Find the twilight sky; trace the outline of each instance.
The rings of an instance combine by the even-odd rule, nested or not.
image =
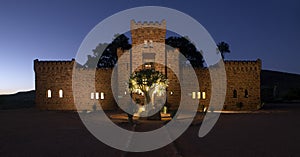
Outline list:
[[[258,0],[247,0],[243,1],[225,0],[216,1],[216,0],[187,1],[179,0],[140,0],[78,1],[71,0],[67,1],[53,0],[28,0],[24,1],[20,0],[0,0],[0,94],[5,94],[34,89],[34,80],[33,59],[48,60],[69,60],[75,57],[77,51],[83,39],[95,25],[111,15],[123,10],[140,6],[162,6],[172,8],[178,10],[187,14],[194,18],[206,28],[216,42],[225,41],[230,44],[231,53],[225,56],[226,59],[235,60],[254,60],[258,58],[262,59],[263,69],[280,71],[300,74],[299,50],[300,40],[300,0],[270,0],[266,1]],[[158,16],[157,21],[161,20]]]

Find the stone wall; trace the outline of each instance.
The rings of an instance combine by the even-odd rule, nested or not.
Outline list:
[[[117,76],[124,73],[119,73],[115,72],[112,80],[113,69],[98,69],[95,71],[88,69],[77,69],[76,81],[73,86],[78,87],[76,92],[72,90],[72,79],[74,60],[70,61],[41,61],[35,60],[34,63],[35,76],[36,92],[36,104],[38,108],[52,110],[76,110],[74,103],[74,94],[78,93],[79,103],[78,109],[83,110],[92,110],[95,104],[101,104],[103,109],[108,110],[112,110],[118,108],[112,93],[112,88],[118,88],[118,86],[111,86],[111,80],[116,85],[122,81],[122,88],[115,90],[125,97],[126,86],[127,78],[122,76],[123,80],[118,80]],[[227,80],[227,87],[224,110],[255,110],[260,103],[260,79],[261,63],[260,59],[255,61],[225,61],[225,65]],[[199,101],[199,110],[209,105],[211,94],[211,80],[208,68],[197,68],[186,70],[194,70],[198,78],[199,87],[200,91],[193,91],[190,93],[186,93],[192,98],[194,92],[196,95],[196,99],[198,99],[198,92],[201,94]],[[183,80],[175,75],[174,70],[180,70],[172,63],[167,70],[167,74],[169,82],[169,86],[167,90],[167,99],[170,109],[176,109],[179,105],[181,93],[179,81],[185,83],[181,85],[189,86],[188,81]],[[59,90],[63,90],[63,95],[61,99],[59,96]],[[241,109],[236,105],[241,102],[243,103]],[[51,98],[48,98],[48,90],[51,90]],[[96,93],[99,93],[99,99],[96,99]],[[100,99],[102,92],[104,95],[104,99]],[[91,99],[91,94],[94,93],[94,99]],[[202,97],[204,91],[205,93],[205,99]],[[236,97],[234,97],[234,91],[236,91]],[[120,69],[126,71],[126,65],[124,69]],[[190,85],[193,85],[192,81]]]
[[[190,96],[191,103],[199,106],[199,110],[203,110],[203,108],[209,106],[210,102],[217,103],[215,99],[211,99],[212,95],[212,81],[216,81],[215,88],[220,88],[227,83],[225,102],[223,110],[255,110],[260,103],[260,82],[261,62],[259,59],[255,61],[225,61],[225,66],[226,74],[220,73],[210,73],[210,71],[216,71],[216,68],[211,67],[207,68],[188,68],[180,65],[178,49],[166,51],[165,47],[166,27],[166,21],[156,22],[136,22],[132,19],[131,24],[132,50],[127,50],[117,49],[118,62],[115,69],[98,69],[94,70],[88,69],[73,69],[76,60],[68,61],[34,61],[36,92],[36,101],[37,107],[41,109],[58,110],[76,110],[76,107],[80,110],[86,110],[99,109],[101,104],[103,109],[108,110],[117,109],[116,101],[121,105],[128,105],[123,103],[130,99],[127,89],[130,74],[136,70],[143,68],[144,60],[146,55],[154,56],[154,68],[166,75],[169,81],[169,85],[167,89],[167,103],[169,108],[174,110],[178,107],[181,97],[181,92]],[[184,77],[193,71],[195,71],[199,85],[199,91],[192,91],[196,83]],[[181,91],[180,86],[191,87],[186,91]],[[48,98],[48,90],[51,90],[51,97]],[[63,93],[61,98],[58,96],[61,89]],[[228,82],[220,82],[225,77]],[[113,98],[112,90],[116,94]],[[74,98],[77,103],[75,108]],[[73,92],[72,84],[75,87]],[[216,77],[210,77],[214,74]],[[76,76],[72,77],[73,73]]]
[[[100,104],[104,110],[112,110],[117,108],[115,100],[113,97],[111,83],[112,73],[112,69],[98,69],[94,70],[88,69],[73,69],[74,64],[76,60],[68,61],[41,61],[35,60],[34,63],[35,76],[36,92],[36,104],[39,109],[52,110],[88,110],[99,109]],[[48,90],[52,91],[51,92],[51,96],[48,97]],[[62,90],[62,98],[59,94],[59,90]],[[74,100],[76,98],[76,105],[75,107]],[[101,95],[105,97],[101,100]],[[74,89],[74,91],[72,87],[73,82]],[[72,79],[72,74],[74,76]],[[114,84],[117,82],[113,82]]]

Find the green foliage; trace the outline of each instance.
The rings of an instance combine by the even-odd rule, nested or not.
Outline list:
[[[142,92],[145,93],[149,91],[151,89],[158,86],[163,90],[167,87],[168,81],[165,75],[158,71],[157,71],[150,69],[142,69],[140,70],[135,72],[130,76],[129,83],[129,90],[134,93]]]

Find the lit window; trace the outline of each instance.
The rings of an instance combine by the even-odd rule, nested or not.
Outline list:
[[[147,40],[144,40],[144,48],[147,48],[148,47]]]
[[[90,98],[93,99],[94,99],[94,93],[92,91]]]
[[[150,42],[149,47],[152,48],[153,46],[153,41],[152,40],[148,41]]]
[[[206,93],[204,92],[202,92],[202,99],[206,99]]]
[[[104,94],[105,93],[101,92],[100,99],[103,100],[104,98]]]
[[[95,99],[97,99],[98,101],[99,97],[99,93],[97,91],[95,94]]]
[[[47,97],[50,98],[51,98],[51,92],[50,88],[47,92]]]
[[[151,69],[151,64],[145,64],[145,68],[147,69]]]
[[[63,90],[61,88],[59,91],[59,98],[62,98],[63,96]]]
[[[192,92],[192,99],[196,99],[196,92]]]
[[[201,92],[197,92],[197,98],[200,99],[201,97]]]

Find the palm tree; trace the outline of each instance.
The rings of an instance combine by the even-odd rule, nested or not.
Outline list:
[[[223,41],[221,43],[220,41],[217,45],[219,51],[221,54],[223,60],[224,58],[224,53],[230,53],[229,44]]]

